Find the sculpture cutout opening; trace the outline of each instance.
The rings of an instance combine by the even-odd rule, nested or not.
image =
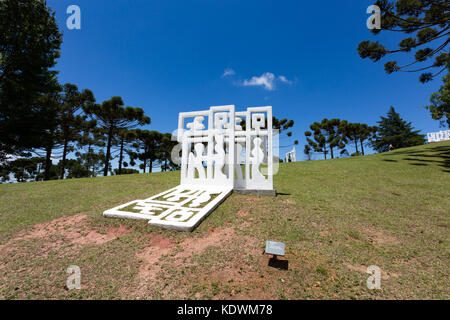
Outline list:
[[[272,107],[253,107],[241,112],[235,112],[235,105],[211,107],[210,110],[179,113],[177,139],[181,146],[181,174],[180,185],[171,189],[143,200],[135,200],[106,211],[102,214],[107,217],[139,219],[148,220],[150,225],[183,231],[192,231],[234,191],[244,193],[275,196],[277,192],[273,188],[274,160],[274,131],[272,127]],[[278,158],[276,164],[278,169]]]

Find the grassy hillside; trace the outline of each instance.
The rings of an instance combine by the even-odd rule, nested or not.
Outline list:
[[[274,184],[279,194],[276,198],[237,195],[233,194],[192,233],[182,233],[150,227],[144,222],[102,218],[101,213],[105,210],[131,200],[145,198],[174,186],[180,181],[178,172],[18,184],[0,185],[0,298],[65,298],[69,299],[90,298],[166,299],[171,298],[233,298],[306,299],[310,298],[351,299],[410,298],[449,299],[450,162],[450,141],[363,157],[282,164]],[[268,267],[268,256],[262,255],[265,240],[285,241],[287,249],[288,270]],[[66,290],[67,267],[71,265],[79,265],[82,275],[82,290]],[[366,286],[368,265],[378,265],[382,271],[381,290],[369,290]]]

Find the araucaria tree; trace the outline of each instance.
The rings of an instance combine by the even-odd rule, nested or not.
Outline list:
[[[60,117],[62,108],[59,90],[52,93],[47,94],[39,98],[36,103],[41,111],[39,120],[41,128],[39,135],[39,141],[36,145],[36,149],[42,149],[45,151],[44,180],[51,180],[52,158],[52,154],[53,150],[60,148],[62,140],[61,137]]]
[[[391,106],[386,118],[381,116],[381,120],[378,123],[378,128],[376,136],[371,143],[372,147],[379,152],[384,152],[389,150],[389,146],[392,145],[395,149],[399,148],[408,147],[419,145],[423,145],[425,141],[424,135],[419,134],[419,130],[413,130],[411,123],[402,119],[392,106]]]
[[[274,116],[272,118],[272,125],[273,129],[275,129],[279,131],[279,135],[280,135],[284,132],[286,133],[286,137],[280,137],[280,140],[283,139],[292,137],[292,131],[291,131],[294,125],[294,120],[289,120],[285,118],[280,120]],[[282,146],[280,146],[280,148],[284,148],[291,147],[294,145],[298,145],[298,140],[294,140],[293,144],[286,145]]]
[[[313,153],[310,145],[309,144],[305,144],[304,149],[304,151],[303,151],[305,155],[307,160],[309,161],[312,160],[312,153]]]
[[[88,177],[95,177],[100,170],[101,166],[104,162],[105,157],[104,153],[102,149],[105,145],[105,140],[104,129],[97,127],[97,123],[94,119],[90,121],[86,121],[84,122],[80,131],[77,146],[78,150],[75,154],[78,159],[80,159],[81,163],[85,169]]]
[[[117,135],[124,129],[130,129],[140,125],[150,124],[150,118],[144,115],[143,108],[124,107],[124,103],[121,97],[116,96],[108,100],[104,101],[101,105],[97,104],[88,106],[85,108],[85,112],[90,115],[94,116],[98,123],[105,131],[107,143],[106,144],[106,153],[103,173],[105,177],[108,175],[109,165],[111,154],[111,149],[113,141]]]
[[[373,29],[372,32],[376,34],[380,32],[387,31],[401,32],[409,35],[400,41],[397,48],[388,49],[379,42],[363,41],[358,45],[358,52],[361,58],[368,58],[376,62],[387,55],[395,53],[407,53],[415,50],[414,57],[410,62],[403,65],[398,65],[397,61],[392,61],[386,62],[384,66],[385,70],[388,74],[395,72],[417,72],[428,71],[422,73],[418,79],[422,82],[426,82],[431,80],[436,76],[448,68],[450,63],[450,54],[445,52],[449,45],[450,37],[450,2],[447,0],[398,0],[394,1],[384,0],[379,0],[374,3],[380,8],[381,14],[381,29]],[[426,61],[430,61],[427,65],[422,63]]]
[[[153,170],[153,164],[158,158],[160,148],[162,141],[163,136],[160,132],[156,131],[142,130],[138,129],[132,131],[135,136],[135,141],[132,146],[135,148],[136,152],[131,153],[130,156],[131,160],[133,161],[137,159],[143,162],[140,166],[144,173],[145,173],[148,166],[150,174]]]
[[[335,157],[335,148],[342,149],[345,147],[340,130],[341,123],[341,119],[323,119],[320,123],[318,122],[313,123],[310,127],[311,131],[306,131],[305,134],[309,146],[316,152],[323,153],[325,159],[327,159],[327,154],[331,153],[330,154],[332,159],[336,158]],[[307,148],[308,152],[311,152],[310,148]],[[313,141],[311,137],[315,139]]]
[[[366,141],[371,140],[377,130],[376,126],[371,127],[366,124],[358,123],[350,123],[345,120],[340,123],[340,131],[342,135],[342,139],[345,144],[349,142],[354,143],[355,149],[355,153],[351,154],[357,156],[362,154],[363,155],[365,154],[364,147],[367,144]]]
[[[1,0],[0,5],[0,161],[8,154],[20,155],[24,151],[40,147],[42,133],[46,128],[42,114],[47,110],[39,101],[44,95],[54,92],[59,89],[55,79],[56,71],[50,70],[56,63],[62,38],[53,13],[46,5],[45,0]]]
[[[177,168],[177,164],[176,166],[171,160],[171,153],[173,149],[177,144],[177,141],[172,140],[172,134],[170,133],[165,133],[161,135],[161,143],[158,149],[158,159],[160,163],[161,167],[161,171],[168,171]]]
[[[86,89],[81,92],[80,93],[76,85],[70,84],[65,84],[63,88],[63,92],[61,96],[61,104],[59,118],[59,123],[63,153],[60,167],[60,178],[64,180],[68,152],[73,151],[73,149],[69,143],[77,141],[81,138],[81,133],[85,126],[86,116],[81,114],[80,111],[95,103],[95,99],[92,91]]]
[[[366,124],[358,124],[359,126],[359,139],[361,150],[362,155],[365,155],[364,146],[366,145],[366,141],[370,141],[375,136],[378,129],[376,126],[369,126]]]

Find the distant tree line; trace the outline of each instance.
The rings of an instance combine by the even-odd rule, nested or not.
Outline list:
[[[305,134],[307,143],[305,146],[304,152],[309,161],[314,152],[322,154],[325,159],[329,158],[333,159],[340,156],[347,155],[352,151],[347,150],[352,144],[355,151],[351,155],[364,155],[364,147],[369,139],[373,137],[376,131],[376,127],[371,127],[365,124],[357,123],[351,123],[345,120],[337,119],[324,119],[320,122],[315,122],[310,125],[310,131],[306,131]]]
[[[382,117],[377,126],[371,126],[361,123],[351,123],[346,120],[336,119],[324,119],[320,122],[315,122],[310,125],[310,131],[306,131],[305,134],[307,143],[304,147],[304,153],[308,161],[311,160],[314,153],[318,153],[323,155],[324,159],[346,156],[354,156],[365,155],[365,147],[369,146],[379,152],[383,152],[393,149],[425,144],[425,137],[411,127],[411,123],[404,121],[392,106],[386,117]]]
[[[36,114],[36,121],[40,122],[40,132],[36,132],[38,138],[35,145],[29,145],[21,148],[19,152],[3,149],[3,157],[0,167],[0,178],[2,182],[14,179],[19,182],[88,177],[94,177],[100,174],[106,176],[110,174],[118,175],[123,174],[138,173],[139,171],[128,167],[135,167],[138,161],[143,172],[151,172],[157,165],[162,171],[173,170],[179,168],[170,160],[170,151],[177,142],[171,140],[171,134],[141,129],[140,126],[150,124],[151,120],[141,108],[125,107],[121,97],[114,97],[97,105],[91,90],[84,90],[80,92],[74,84],[65,84],[61,91],[46,97],[46,109]],[[113,168],[112,163],[113,158],[117,160],[117,168]]]

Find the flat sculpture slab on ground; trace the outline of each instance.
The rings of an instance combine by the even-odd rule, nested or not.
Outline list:
[[[161,193],[144,200],[135,200],[104,212],[105,216],[111,217],[149,220],[149,224],[169,229],[173,229],[181,231],[191,231],[233,192],[231,187],[217,187],[185,186],[181,185]]]
[[[136,200],[103,212],[104,216],[119,218],[144,219],[149,221],[150,225],[183,231],[191,231],[232,193],[233,189],[243,192],[250,192],[262,195],[275,195],[273,188],[273,148],[272,107],[257,107],[249,108],[243,112],[235,112],[235,105],[211,107],[210,110],[180,113],[176,138],[181,148],[181,181],[179,186],[144,200]],[[244,129],[240,124],[244,119],[246,125]]]

